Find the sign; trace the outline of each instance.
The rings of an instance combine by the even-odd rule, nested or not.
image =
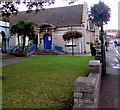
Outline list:
[[[49,35],[48,40],[49,41],[51,41],[51,37]]]

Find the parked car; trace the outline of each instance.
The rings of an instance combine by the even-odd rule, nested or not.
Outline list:
[[[113,41],[109,41],[109,44],[113,44]]]

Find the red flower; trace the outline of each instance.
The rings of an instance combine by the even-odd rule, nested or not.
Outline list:
[[[68,31],[65,33],[64,34],[62,37],[64,41],[69,41],[70,39],[74,39],[82,37],[82,33],[77,31]]]

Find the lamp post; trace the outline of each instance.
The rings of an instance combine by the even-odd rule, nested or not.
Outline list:
[[[73,37],[72,39],[72,56],[74,56],[74,50],[73,41]]]
[[[103,25],[101,25],[101,35],[100,33],[101,39],[101,54],[102,68],[102,75],[106,75],[106,64],[105,51],[105,47],[103,35]]]
[[[90,15],[90,19],[99,27],[101,28],[101,34],[100,32],[101,42],[101,55],[102,69],[102,75],[105,75],[106,73],[106,66],[105,51],[105,46],[103,32],[103,25],[106,24],[107,24],[107,23],[110,19],[110,9],[107,5],[103,4],[105,3],[100,1],[102,0],[99,0],[99,3],[94,5],[95,6],[91,7]]]
[[[74,56],[74,51],[73,40],[73,36],[72,38],[72,56]],[[68,28],[72,31],[74,29],[71,27]]]
[[[101,27],[101,31],[100,35],[101,39],[101,55],[102,69],[102,75],[106,75],[106,63],[105,50],[105,46],[103,34],[104,33],[103,28],[103,22],[100,24],[102,24]],[[101,0],[99,0],[99,3],[103,1]]]

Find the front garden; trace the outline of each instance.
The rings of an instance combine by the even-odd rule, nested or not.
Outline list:
[[[73,84],[76,78],[81,76],[87,76],[89,72],[89,61],[94,59],[94,57],[92,56],[40,56],[42,57],[37,57],[29,60],[3,67],[3,82],[2,80],[3,88],[2,94],[3,98],[2,97],[3,104],[3,108],[71,108],[73,103]]]

